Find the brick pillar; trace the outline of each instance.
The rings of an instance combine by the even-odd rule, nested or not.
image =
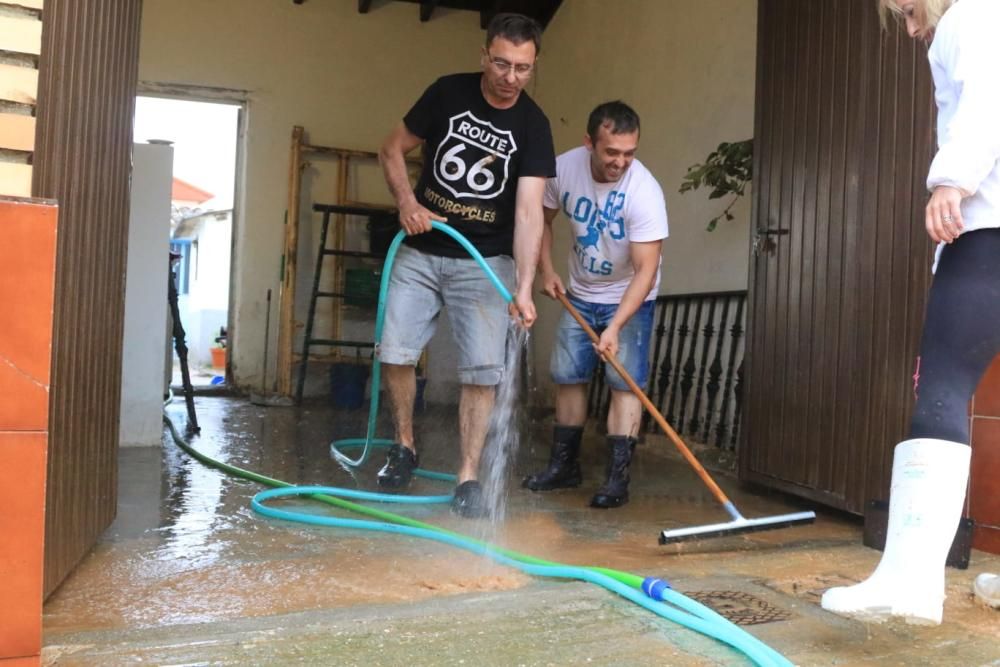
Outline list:
[[[0,332],[0,506],[0,614],[0,667],[38,665],[42,638],[45,486],[48,431],[50,361],[51,355],[57,207],[48,201],[0,197]]]
[[[987,372],[980,384],[972,402],[971,413],[971,438],[973,450],[972,455],[969,497],[969,514],[976,523],[973,542],[973,547],[994,554],[1000,554],[1000,357],[998,357]]]

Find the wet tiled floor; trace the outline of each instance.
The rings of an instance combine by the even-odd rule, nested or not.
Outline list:
[[[121,452],[119,515],[114,525],[45,606],[44,665],[184,664],[475,665],[736,665],[750,663],[729,648],[661,619],[591,584],[537,579],[441,544],[388,535],[292,524],[255,515],[248,502],[261,486],[231,477],[191,459],[165,434],[163,449],[128,449]],[[510,485],[506,520],[498,524],[457,518],[443,505],[387,509],[551,561],[607,567],[669,579],[678,591],[749,609],[769,622],[746,627],[798,665],[1000,665],[1000,614],[974,605],[968,587],[977,572],[1000,569],[1000,558],[975,551],[968,571],[949,570],[944,625],[932,629],[893,623],[871,626],[829,615],[818,607],[818,595],[828,586],[865,577],[880,555],[860,545],[861,526],[838,515],[822,514],[814,525],[662,547],[656,541],[661,529],[723,521],[726,517],[665,440],[652,436],[640,448],[633,471],[632,501],[620,510],[600,511],[586,506],[603,472],[601,438],[591,433],[585,444],[585,483],[578,489],[539,494],[518,489],[516,480],[545,461],[550,420],[524,424],[531,437],[522,442]],[[372,489],[380,455],[358,471],[347,472],[328,456],[331,439],[363,436],[366,414],[338,411],[318,405],[299,409],[257,407],[240,398],[198,398],[201,433],[191,444],[210,457],[289,482]],[[452,470],[458,449],[455,411],[438,409],[416,417],[424,468]],[[730,478],[718,480],[748,517],[804,510],[788,497],[751,495]],[[434,494],[450,491],[446,483],[417,479],[410,492]],[[185,421],[181,401],[167,409],[178,425]]]

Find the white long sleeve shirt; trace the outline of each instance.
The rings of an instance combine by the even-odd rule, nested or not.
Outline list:
[[[932,163],[927,181],[929,191],[941,185],[957,187],[971,195],[963,200],[962,211],[965,231],[1000,226],[1000,37],[996,34],[1000,21],[1000,0],[960,0],[944,14],[938,26],[928,54],[935,87],[935,96],[938,109],[938,151]]]

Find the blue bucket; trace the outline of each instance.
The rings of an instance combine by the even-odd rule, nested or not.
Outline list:
[[[427,379],[426,377],[416,377],[416,390],[414,404],[414,412],[418,413],[424,411],[426,407],[425,394]],[[380,405],[388,405],[389,398],[388,391],[383,381],[382,387],[379,392],[379,401]]]
[[[358,409],[364,406],[365,400],[365,389],[369,373],[368,365],[349,363],[333,363],[330,369],[330,381],[332,402],[335,407],[350,409]]]

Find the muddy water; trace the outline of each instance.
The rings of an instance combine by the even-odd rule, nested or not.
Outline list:
[[[525,585],[528,579],[506,568],[485,563],[482,558],[433,543],[373,533],[317,528],[258,517],[249,507],[249,500],[262,486],[234,478],[191,459],[165,435],[163,449],[122,451],[119,519],[46,606],[46,627],[57,630],[188,623],[375,602],[394,602],[452,593],[509,589]],[[254,407],[235,399],[198,399],[202,434],[191,438],[192,445],[212,458],[289,482],[376,490],[375,475],[383,460],[380,451],[362,469],[346,471],[328,456],[329,440],[357,436],[364,432],[365,416],[314,405],[302,409]],[[457,460],[457,411],[452,408],[417,415],[426,468],[452,471]],[[496,538],[496,526],[488,521],[472,521],[452,515],[447,505],[392,507],[385,509],[475,536]],[[496,454],[491,456],[495,502],[504,503],[519,434],[504,421],[495,425]],[[416,494],[441,494],[450,490],[451,484],[417,478],[408,492]],[[515,415],[516,384],[510,383],[503,402],[505,415]],[[291,502],[310,512],[329,513],[337,510],[297,500]],[[169,414],[183,429],[184,409],[170,407]],[[378,432],[392,432],[385,413]],[[514,349],[523,349],[523,337]]]
[[[228,477],[189,458],[166,440],[162,450],[127,450],[121,454],[118,520],[45,606],[45,635],[88,629],[149,628],[266,617],[301,611],[378,607],[390,619],[398,605],[455,595],[538,588],[540,581],[444,545],[369,532],[311,527],[258,517],[249,509],[249,500],[260,486]],[[496,543],[527,554],[564,563],[602,566],[669,578],[681,592],[730,588],[737,582],[755,582],[757,595],[773,590],[778,604],[799,614],[787,627],[776,623],[770,642],[797,647],[804,637],[814,637],[798,664],[832,664],[818,659],[835,651],[843,655],[845,628],[817,615],[816,596],[838,576],[861,578],[877,563],[877,553],[860,546],[858,526],[824,516],[816,525],[664,548],[655,543],[659,529],[725,520],[725,515],[683,463],[658,453],[665,445],[651,437],[643,446],[633,473],[632,502],[619,510],[600,512],[586,506],[604,467],[599,436],[591,435],[585,444],[583,487],[538,495],[519,489],[517,476],[508,471],[505,520],[497,525],[455,517],[445,505],[386,509],[466,534],[491,525]],[[328,441],[363,434],[366,414],[336,411],[319,404],[297,409],[255,407],[236,399],[198,399],[199,415],[204,431],[194,444],[208,455],[273,477],[304,484],[318,483],[374,490],[380,455],[350,476],[328,458]],[[945,628],[924,632],[937,643],[996,631],[996,616],[971,605],[967,587],[975,573],[988,565],[977,551],[974,570],[950,573]],[[457,458],[457,413],[451,408],[417,415],[424,460],[430,469],[453,470]],[[731,480],[719,480],[745,513],[754,516],[792,511],[779,497],[748,496]],[[909,640],[908,629],[887,628],[861,643],[869,649],[903,650]],[[450,484],[417,479],[411,493],[446,493]],[[514,469],[533,470],[542,455],[526,461],[523,441]],[[527,436],[537,436],[547,425],[529,425]],[[620,603],[610,596],[599,600],[610,610]],[[841,664],[867,664],[850,654]],[[553,596],[572,588],[552,584]],[[313,512],[331,512],[335,509],[309,506]],[[387,419],[378,432],[391,432]],[[569,657],[559,664],[582,664]],[[557,629],[562,618],[547,619]],[[648,622],[660,634],[663,624]]]

